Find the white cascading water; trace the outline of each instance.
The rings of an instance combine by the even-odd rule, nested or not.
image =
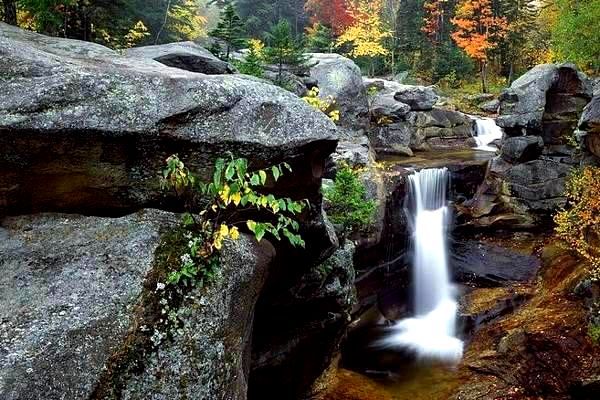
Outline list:
[[[489,145],[495,140],[502,139],[503,135],[502,129],[497,125],[495,120],[491,118],[477,118],[476,121],[477,136],[475,138],[477,145],[477,149],[481,150],[490,151],[496,151],[497,148]]]
[[[457,307],[453,286],[450,281],[446,240],[448,219],[448,209],[446,199],[447,184],[449,179],[448,170],[444,168],[422,170],[409,176],[410,190],[410,204],[414,223],[413,234],[414,254],[413,269],[414,285],[415,317],[402,320],[391,328],[392,333],[378,344],[387,347],[407,348],[416,352],[417,356],[422,359],[428,359],[454,363],[461,359],[463,351],[463,342],[455,336]]]

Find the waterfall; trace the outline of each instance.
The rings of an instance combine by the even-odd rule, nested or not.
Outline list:
[[[477,149],[481,150],[490,151],[495,151],[498,150],[494,147],[490,146],[492,142],[503,137],[503,133],[502,129],[496,123],[494,119],[490,118],[477,118],[476,121],[477,135],[475,138],[477,145]]]
[[[446,199],[447,185],[449,178],[448,169],[426,169],[409,176],[410,191],[409,206],[413,222],[413,233],[412,237],[414,252],[412,269],[414,282],[415,317],[402,320],[391,328],[391,333],[378,344],[389,347],[407,348],[415,351],[420,358],[439,360],[449,362],[458,362],[462,356],[463,344],[461,340],[455,337],[457,306],[449,276],[447,246],[446,242],[448,218],[448,209]]]

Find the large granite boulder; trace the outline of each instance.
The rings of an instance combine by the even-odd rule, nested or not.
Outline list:
[[[158,339],[174,333],[161,330],[157,322],[162,318],[160,303],[167,292],[158,285],[165,279],[164,265],[174,244],[166,238],[172,236],[178,219],[172,214],[159,211],[143,211],[115,219],[61,214],[46,214],[6,218],[0,224],[0,267],[3,272],[0,282],[0,397],[7,400],[116,398],[131,399],[200,398],[223,399],[246,399],[248,365],[254,309],[274,254],[273,248],[266,240],[260,244],[244,235],[238,242],[228,242],[222,254],[220,277],[207,287],[192,289],[175,310],[182,323],[172,340]]]
[[[208,74],[230,74],[235,72],[235,68],[230,64],[219,59],[207,50],[194,42],[179,42],[167,44],[137,47],[126,50],[125,54],[129,57],[143,59],[152,59],[170,67],[177,68],[193,72]]]
[[[581,118],[579,122],[578,131],[585,144],[585,146],[591,153],[600,158],[600,93],[594,96],[592,100],[584,109]]]
[[[320,97],[327,98],[331,96],[335,101],[340,113],[340,125],[348,137],[360,136],[360,132],[366,127],[367,123],[368,106],[367,93],[363,83],[360,68],[351,60],[338,54],[310,53],[310,77],[316,81],[320,91]]]
[[[83,42],[41,36],[0,23],[0,85],[2,92],[0,112],[0,206],[8,213],[44,211],[63,211],[89,213],[121,213],[147,206],[159,206],[163,198],[156,177],[168,155],[176,153],[204,178],[210,176],[212,160],[229,152],[250,158],[256,167],[270,165],[287,159],[294,169],[295,181],[284,190],[299,197],[311,192],[316,205],[320,200],[318,192],[325,159],[336,148],[336,126],[325,116],[285,90],[237,75],[204,75],[167,67],[155,61],[121,56],[99,46]]]
[[[395,95],[395,99],[410,106],[411,110],[416,111],[427,111],[432,109],[439,99],[439,97],[431,87],[419,86],[401,85],[401,86]]]
[[[578,118],[583,108],[592,97],[592,85],[590,80],[573,65],[569,64],[543,64],[535,67],[513,82],[510,88],[506,89],[500,96],[500,115],[497,120],[498,125],[503,127],[508,136],[529,135],[538,135],[542,136],[546,144],[563,144],[567,138],[563,137],[572,134]]]
[[[550,217],[557,209],[565,204],[566,199],[564,195],[565,182],[573,166],[579,162],[576,158],[573,145],[577,123],[586,104],[591,99],[592,87],[590,80],[570,64],[544,64],[535,67],[513,83],[500,97],[501,104],[498,125],[504,128],[501,154],[491,162],[485,180],[474,197],[459,208],[471,219],[468,223],[478,226],[503,225],[514,228],[531,227],[550,222]]]
[[[311,207],[299,217],[306,249],[291,249],[282,242],[275,243],[278,256],[269,271],[268,294],[257,285],[246,287],[241,283],[262,277],[263,261],[253,242],[245,239],[223,257],[232,264],[223,268],[223,274],[238,272],[190,299],[190,307],[182,307],[183,334],[163,343],[156,352],[149,352],[140,337],[123,332],[151,325],[120,319],[120,307],[125,307],[130,318],[137,318],[136,297],[148,295],[157,289],[150,264],[158,233],[140,245],[139,274],[125,280],[128,286],[98,303],[115,302],[106,312],[118,327],[110,331],[98,322],[93,329],[75,324],[70,328],[86,340],[72,341],[67,326],[49,334],[55,342],[64,341],[78,353],[66,352],[48,362],[43,360],[46,342],[43,337],[23,354],[10,335],[8,348],[12,358],[37,356],[43,369],[61,362],[66,368],[36,375],[34,395],[50,388],[57,398],[202,398],[245,399],[246,372],[252,367],[246,343],[253,331],[271,331],[279,337],[278,365],[306,365],[307,374],[287,374],[285,367],[268,369],[288,378],[284,387],[269,386],[271,395],[282,398],[308,388],[329,364],[348,321],[339,305],[347,303],[353,280],[348,277],[339,291],[329,291],[323,299],[311,303],[311,294],[288,300],[311,281],[314,269],[337,249],[337,239],[322,214],[321,178],[329,155],[337,145],[337,129],[329,119],[292,94],[280,88],[239,75],[205,75],[174,68],[146,58],[125,57],[97,45],[34,34],[0,23],[0,200],[0,214],[15,215],[56,211],[89,215],[119,217],[145,208],[182,209],[177,199],[167,198],[159,187],[158,174],[168,156],[177,152],[186,165],[205,179],[211,175],[215,158],[231,153],[250,159],[253,169],[288,161],[293,171],[277,183],[269,181],[265,190],[282,196],[308,200]],[[27,274],[55,273],[36,284],[50,293],[64,283],[64,299],[34,306],[53,315],[55,302],[60,305],[56,312],[84,312],[61,306],[69,297],[70,280],[52,269],[70,265],[69,254],[90,263],[105,262],[98,277],[112,284],[128,272],[130,257],[120,256],[122,247],[136,243],[125,225],[113,232],[110,227],[122,220],[81,219],[58,225],[55,237],[45,239],[42,223],[19,229],[18,221],[43,217],[15,217],[5,221],[6,234],[20,241],[2,240],[1,246],[17,246],[8,252],[0,248],[0,261],[19,271],[4,280],[2,290],[12,291]],[[8,370],[0,383],[13,398],[23,398],[25,378]],[[23,249],[36,234],[49,247],[30,256]],[[293,351],[300,337],[308,348],[322,342],[320,352]],[[86,376],[88,365],[91,374],[106,365],[100,380]],[[252,329],[254,295],[261,298]],[[353,265],[344,265],[345,270],[336,273],[353,276]],[[11,303],[6,303],[0,324],[7,313],[15,313]],[[107,294],[99,290],[84,294],[92,299]],[[135,218],[129,215],[122,224],[136,226]],[[2,294],[2,301],[10,302],[18,297]],[[254,346],[256,359],[264,359],[259,348]],[[108,226],[107,231],[96,232],[95,226]],[[257,379],[256,391],[267,391]],[[162,225],[156,220],[149,227],[159,229]],[[319,324],[327,325],[328,329],[311,329]],[[313,293],[321,288],[311,282]],[[11,328],[11,335],[24,334]],[[117,248],[111,250],[113,235]],[[91,290],[102,282],[90,284]]]

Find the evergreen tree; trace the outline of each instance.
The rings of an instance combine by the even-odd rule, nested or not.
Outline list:
[[[271,30],[270,32],[266,33],[267,45],[265,49],[265,55],[267,62],[277,65],[277,84],[284,84],[282,77],[285,65],[296,69],[302,67],[307,63],[307,57],[304,53],[304,47],[302,42],[294,37],[290,23],[286,20],[280,20]]]
[[[231,52],[242,47],[246,44],[246,40],[244,37],[244,26],[240,18],[232,4],[227,4],[221,15],[221,18],[216,28],[209,34],[212,36],[223,40],[226,44],[226,48],[223,55],[225,61],[229,60]]]
[[[260,37],[273,26],[283,19],[287,20],[290,24],[294,36],[301,36],[308,23],[308,17],[304,8],[305,4],[305,0],[237,0],[236,5],[241,17],[246,23],[246,28],[249,35],[257,37]]]
[[[334,45],[333,33],[330,28],[318,22],[316,22],[311,26],[306,29],[307,48],[315,52],[326,52],[331,53]]]

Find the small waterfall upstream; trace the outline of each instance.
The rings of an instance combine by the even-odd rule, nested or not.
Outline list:
[[[457,307],[448,269],[447,238],[448,210],[446,198],[449,176],[447,168],[422,170],[409,176],[410,190],[409,205],[413,223],[413,238],[414,257],[412,267],[414,282],[415,317],[402,320],[391,328],[392,333],[381,341],[382,346],[405,348],[415,351],[419,358],[452,362],[458,362],[462,356],[463,342],[455,336]]]
[[[477,144],[477,149],[481,150],[490,151],[496,151],[497,148],[489,145],[495,140],[502,139],[503,135],[502,129],[497,125],[495,120],[491,118],[481,118],[477,117],[476,120],[477,136],[474,138]]]

